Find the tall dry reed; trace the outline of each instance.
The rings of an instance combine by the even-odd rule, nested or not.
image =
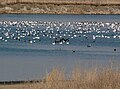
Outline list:
[[[69,77],[64,73],[66,72],[57,68],[54,68],[51,72],[47,73],[43,80],[44,81],[42,81],[35,83],[29,83],[29,82],[24,84],[12,85],[0,85],[0,89],[120,89],[120,72],[117,68],[117,70],[109,68],[105,68],[99,71],[98,69],[91,70],[85,71],[80,71],[79,68],[76,68],[74,69]]]

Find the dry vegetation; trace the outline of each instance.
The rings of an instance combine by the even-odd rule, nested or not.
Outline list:
[[[120,0],[0,0],[0,2],[11,3],[16,3],[21,2],[19,3],[25,2],[38,3],[92,3],[99,4],[97,3],[102,4],[116,4],[120,3]]]
[[[47,76],[43,79],[44,80],[36,83],[28,83],[30,82],[22,84],[5,85],[0,85],[0,89],[120,89],[120,71],[118,70],[114,70],[116,69],[112,70],[111,68],[109,69],[104,69],[100,71],[97,71],[97,69],[90,71],[83,71],[81,73],[79,69],[74,69],[70,76],[69,77],[67,76],[66,78],[65,72],[58,69],[54,69],[49,73],[45,75]]]
[[[45,14],[120,14],[120,0],[0,0],[0,13],[28,13]]]

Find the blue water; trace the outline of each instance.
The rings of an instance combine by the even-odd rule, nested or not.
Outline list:
[[[0,81],[21,80],[41,79],[45,75],[46,71],[50,71],[53,67],[61,67],[65,69],[68,73],[76,66],[76,62],[83,69],[90,69],[94,67],[102,65],[103,67],[104,65],[109,64],[110,60],[114,61],[119,64],[120,62],[119,57],[120,59],[120,15],[32,15],[24,14],[20,15],[16,14],[4,14],[0,15]]]
[[[60,22],[66,21],[64,22],[69,21],[97,21],[112,22],[120,22],[120,15],[45,15],[47,14],[43,15],[45,14],[39,15],[35,14],[37,15],[31,14],[21,14],[23,15],[17,14],[12,15],[14,14],[1,14],[0,16],[0,20],[4,21],[5,20],[10,20],[8,21],[12,20],[16,20],[14,21],[19,20],[29,20],[27,21],[31,20],[36,21],[41,21],[39,20],[44,21],[62,21]]]

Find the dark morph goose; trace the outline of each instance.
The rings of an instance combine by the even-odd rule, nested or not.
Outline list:
[[[55,38],[55,43],[62,43],[60,42],[64,43],[69,42],[69,41],[68,37],[67,39],[63,38]]]

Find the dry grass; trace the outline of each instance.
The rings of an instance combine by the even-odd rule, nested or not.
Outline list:
[[[22,3],[23,2],[38,3],[94,3],[97,4],[95,3],[99,4],[97,3],[102,4],[118,4],[119,3],[120,5],[120,0],[0,0],[0,2],[10,3],[14,3],[18,2]]]
[[[108,69],[104,69],[100,71],[96,71],[98,70],[96,69],[89,71],[80,72],[80,70],[79,69],[75,69],[73,70],[71,75],[66,77],[65,72],[62,70],[54,68],[51,72],[46,74],[45,79],[44,77],[43,81],[36,83],[29,83],[28,81],[28,83],[12,85],[0,85],[0,89],[120,89],[120,72],[119,70],[115,70],[114,68],[114,70],[110,68]]]
[[[11,13],[11,14],[15,13],[19,14],[23,13],[32,14],[120,14],[120,0],[0,0],[0,13],[4,14]]]

